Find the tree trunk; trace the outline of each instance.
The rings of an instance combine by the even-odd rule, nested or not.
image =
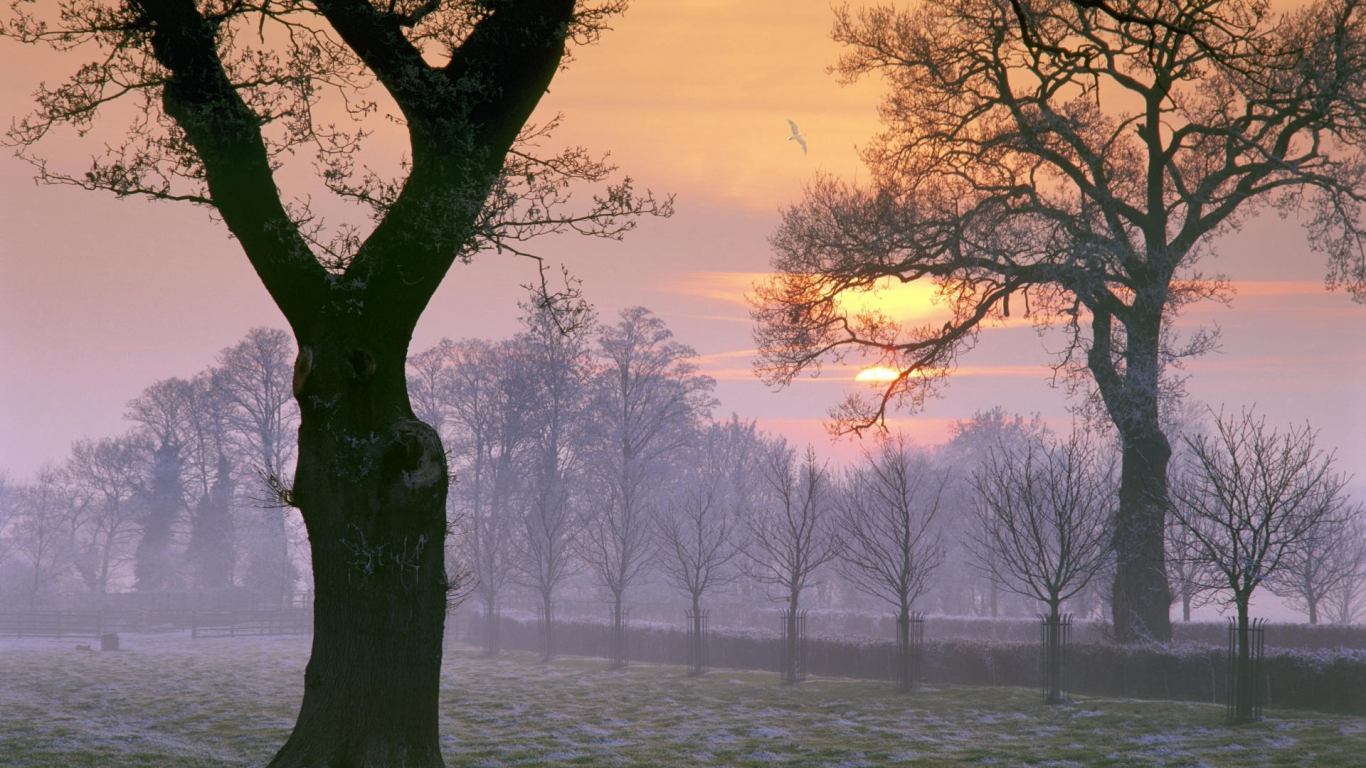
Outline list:
[[[1059,610],[1061,604],[1057,601],[1049,602],[1049,612],[1045,625],[1044,651],[1047,689],[1045,703],[1054,705],[1062,703],[1062,686],[1061,682],[1062,670],[1061,618]]]
[[[1182,596],[1182,607],[1183,623],[1189,623],[1191,619],[1191,611],[1192,597],[1189,591],[1183,591]]]
[[[499,650],[499,618],[496,608],[496,597],[487,593],[484,597],[484,622],[483,655],[488,656],[498,655]]]
[[[784,684],[795,684],[800,682],[799,655],[800,651],[798,610],[799,602],[799,596],[796,592],[790,596],[788,604],[789,608],[785,624],[785,646],[783,680]]]
[[[1254,695],[1249,642],[1249,622],[1248,595],[1237,595],[1237,661],[1236,680],[1234,689],[1235,711],[1235,722],[1249,722],[1253,720]]]
[[[553,593],[551,588],[543,588],[541,592],[544,629],[542,655],[543,663],[549,663],[555,658],[554,641],[553,604]]]
[[[315,594],[313,651],[306,670],[303,701],[293,733],[272,762],[271,768],[439,767],[438,696],[447,590],[445,565],[447,470],[438,433],[413,417],[404,382],[405,343],[356,343],[364,328],[351,326],[345,333],[332,330],[321,344],[302,338],[294,381],[301,412],[298,470],[293,495],[307,526],[312,554]]]
[[[1311,597],[1306,598],[1307,603],[1309,622],[1310,625],[1318,625],[1318,612],[1317,610],[1318,600]]]
[[[625,644],[625,630],[622,613],[623,609],[623,593],[619,591],[613,593],[612,622],[612,658],[609,666],[614,670],[626,666],[627,662]]]
[[[897,618],[897,646],[898,650],[897,659],[897,675],[898,691],[905,693],[911,692],[915,686],[912,676],[910,633],[910,621],[911,615],[908,604],[901,606]]]
[[[700,603],[700,593],[693,593],[692,598],[692,609],[689,633],[689,676],[701,676],[704,672],[705,644]]]
[[[1123,432],[1121,482],[1113,543],[1116,556],[1116,572],[1113,591],[1112,614],[1116,639],[1121,642],[1169,641],[1171,637],[1170,611],[1171,597],[1165,569],[1164,530],[1167,493],[1167,464],[1171,454],[1169,444],[1156,423],[1155,401],[1152,411],[1153,423],[1142,429],[1133,429]]]

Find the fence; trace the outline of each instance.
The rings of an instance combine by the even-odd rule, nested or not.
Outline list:
[[[223,612],[193,612],[191,616],[191,637],[196,638],[255,636],[303,635],[312,634],[312,610],[293,609],[289,610],[274,610]]]
[[[687,664],[689,676],[699,676],[705,674],[708,668],[707,640],[710,611],[705,609],[686,609],[685,614],[688,637],[687,645],[688,651]]]
[[[920,687],[923,674],[924,632],[924,613],[914,613],[904,617],[897,617],[897,652],[893,677],[897,681],[899,690],[903,692],[913,691]]]
[[[1070,666],[1068,662],[1073,622],[1072,614],[1061,615],[1040,615],[1040,682],[1045,704],[1058,704],[1066,701],[1071,690],[1069,676]]]
[[[1237,618],[1229,618],[1226,660],[1226,672],[1227,686],[1226,708],[1229,719],[1241,722],[1261,719],[1263,712],[1262,664],[1265,646],[1265,630],[1267,623],[1265,619],[1252,619],[1246,629],[1246,669],[1242,668],[1244,661],[1239,642],[1239,626]]]

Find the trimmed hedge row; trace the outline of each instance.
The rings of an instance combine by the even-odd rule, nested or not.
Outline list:
[[[1225,648],[1195,643],[1125,646],[1088,642],[1073,644],[1070,657],[1071,691],[1080,694],[1106,697],[1221,702],[1227,688]],[[1366,714],[1366,651],[1302,652],[1269,648],[1262,664],[1269,706],[1336,713]],[[955,639],[926,641],[922,678],[927,685],[1038,686],[1040,682],[1038,642]],[[814,675],[892,681],[895,642],[813,636],[807,639],[806,667]],[[777,670],[780,640],[776,635],[752,630],[714,630],[708,639],[709,664],[715,668]],[[686,632],[672,625],[634,622],[627,629],[628,654],[631,661],[684,665],[687,657]],[[556,622],[556,652],[565,655],[605,657],[610,647],[610,627],[603,621],[569,620]],[[534,619],[504,614],[499,628],[501,647],[535,652],[540,649],[539,629]],[[479,614],[469,615],[466,638],[480,638]]]

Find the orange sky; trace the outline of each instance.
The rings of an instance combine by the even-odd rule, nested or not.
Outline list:
[[[778,207],[799,200],[802,184],[819,170],[848,179],[861,176],[855,148],[877,132],[876,108],[883,85],[875,79],[844,88],[825,72],[840,52],[828,38],[832,14],[827,0],[638,0],[596,47],[577,51],[577,61],[554,81],[537,117],[564,112],[567,119],[554,144],[582,144],[612,156],[643,187],[677,194],[678,214],[671,220],[646,222],[622,244],[561,237],[537,245],[542,254],[569,265],[605,318],[634,303],[651,307],[703,355],[702,365],[716,376],[724,414],[733,410],[798,439],[824,441],[819,418],[850,388],[855,367],[773,393],[748,375],[751,338],[742,292],[768,267],[767,237],[777,224]],[[253,325],[284,325],[234,243],[199,210],[32,185],[26,165],[0,156],[0,360],[0,467],[21,475],[62,454],[73,439],[119,432],[123,404],[156,378],[195,373]],[[1237,280],[1241,291],[1231,310],[1213,303],[1191,309],[1182,324],[1218,323],[1224,330],[1224,352],[1191,365],[1191,392],[1212,406],[1258,403],[1275,421],[1310,419],[1342,453],[1346,468],[1366,477],[1366,308],[1321,290],[1323,259],[1308,252],[1298,226],[1269,215],[1222,244],[1222,258],[1205,266]],[[951,421],[996,404],[1066,422],[1066,397],[1048,386],[1048,355],[1061,341],[1021,324],[988,332],[925,414],[896,422],[927,443],[942,440]],[[489,255],[477,264],[454,268],[418,329],[414,350],[445,336],[502,336],[514,331],[521,284],[534,277],[529,263]],[[0,110],[9,117],[28,110],[28,92],[41,80],[55,81],[74,61],[26,50],[0,39]],[[46,149],[50,157],[80,168],[91,149],[65,140]],[[809,156],[787,139],[790,118],[808,134]],[[922,298],[914,288],[897,305],[911,312]],[[830,450],[845,456],[855,450],[845,443]]]

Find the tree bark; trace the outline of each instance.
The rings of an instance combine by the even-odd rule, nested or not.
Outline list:
[[[438,433],[414,418],[405,389],[404,370],[407,344],[370,338],[353,322],[335,322],[319,339],[301,338],[294,385],[301,409],[298,468],[293,499],[303,513],[313,555],[315,599],[313,653],[306,669],[303,701],[292,736],[270,764],[272,768],[335,766],[442,766],[438,735],[438,694],[447,589],[444,552],[448,474]]]

